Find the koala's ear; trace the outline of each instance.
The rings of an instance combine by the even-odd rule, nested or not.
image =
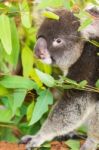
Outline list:
[[[91,9],[86,9],[86,11],[88,11],[93,17],[93,22],[84,29],[81,31],[82,36],[86,39],[99,37],[99,8],[89,8]]]

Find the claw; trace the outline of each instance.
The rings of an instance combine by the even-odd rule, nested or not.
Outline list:
[[[32,139],[32,136],[27,135],[27,136],[22,137],[22,138],[19,142],[18,144],[25,144],[29,143]]]

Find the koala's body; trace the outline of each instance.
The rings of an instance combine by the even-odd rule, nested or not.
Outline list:
[[[94,85],[96,81],[99,77],[99,56],[96,55],[99,51],[99,48],[89,43],[85,39],[93,38],[97,40],[99,39],[99,18],[96,17],[93,21],[93,23],[80,32],[78,32],[78,27],[80,26],[80,22],[72,13],[64,9],[62,10],[57,10],[55,13],[60,17],[59,21],[50,19],[45,19],[41,25],[37,35],[37,42],[35,47],[35,51],[36,55],[46,63],[50,63],[55,64],[63,71],[65,75],[71,79],[78,81],[87,80],[89,85]],[[51,140],[57,136],[65,135],[79,127],[83,123],[87,120],[88,124],[88,137],[85,143],[81,148],[81,150],[95,150],[99,141],[99,94],[96,93],[77,90],[68,90],[69,94],[68,96],[67,91],[65,91],[60,98],[53,107],[51,112],[48,118],[43,125],[40,131],[34,136],[26,136],[22,138],[22,142],[27,144],[27,150],[29,150],[33,147],[38,147],[46,141]],[[94,12],[99,15],[99,13]]]

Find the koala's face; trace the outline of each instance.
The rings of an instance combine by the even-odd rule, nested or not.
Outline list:
[[[68,70],[71,66],[71,65],[75,63],[81,55],[82,53],[84,43],[79,32],[77,31],[80,24],[78,20],[73,15],[71,12],[67,12],[66,10],[58,10],[60,11],[56,11],[56,14],[60,16],[60,18],[59,20],[45,19],[43,23],[41,25],[37,35],[37,41],[35,47],[35,52],[38,58],[42,59],[43,62],[50,64],[56,64],[66,75],[68,71]]]

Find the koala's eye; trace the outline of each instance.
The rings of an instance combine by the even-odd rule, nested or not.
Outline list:
[[[61,43],[63,41],[59,38],[57,39],[56,40],[57,43]]]
[[[59,47],[63,45],[64,43],[63,39],[59,38],[55,39],[54,39],[53,43],[52,43],[54,47]]]

